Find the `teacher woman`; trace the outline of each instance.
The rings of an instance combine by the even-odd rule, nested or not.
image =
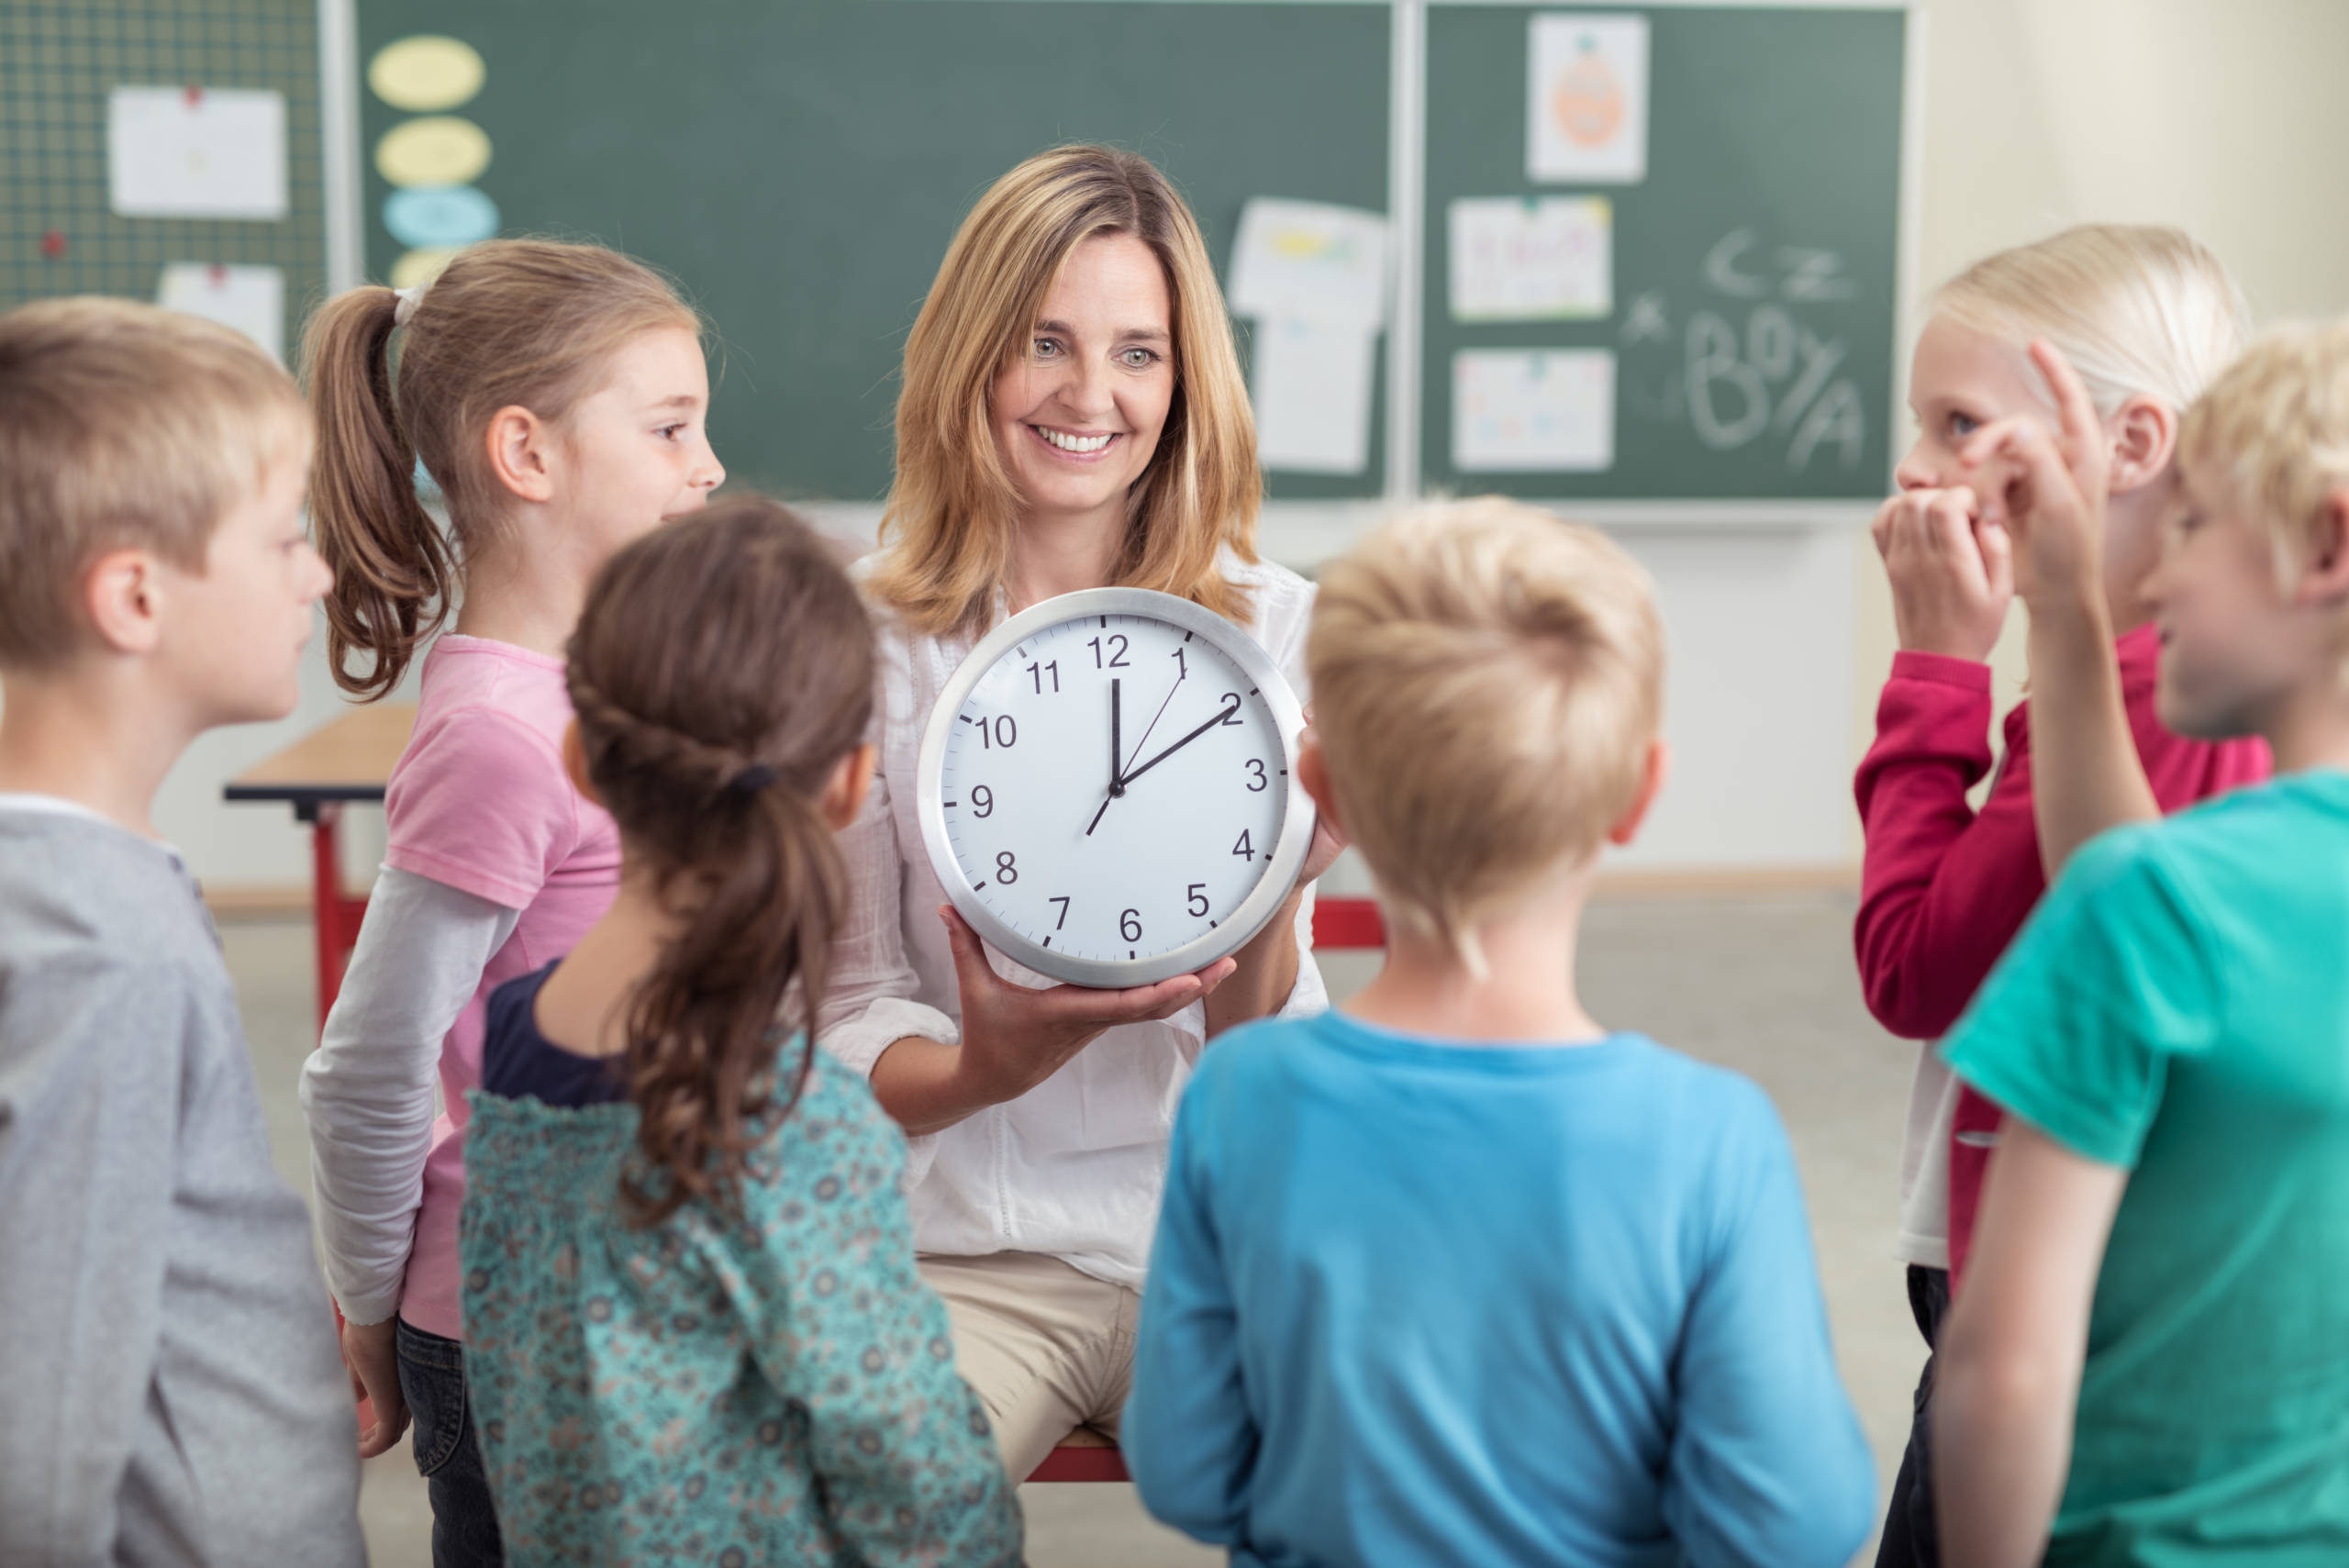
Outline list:
[[[1214,610],[1252,633],[1300,694],[1311,586],[1253,549],[1261,485],[1251,413],[1221,296],[1194,217],[1158,170],[1140,156],[1074,145],[1033,157],[997,181],[961,225],[908,339],[897,411],[896,479],[863,585],[880,628],[879,770],[863,815],[841,841],[852,879],[848,911],[828,978],[819,1036],[833,1054],[861,1071],[910,1138],[909,1178],[921,1272],[951,1312],[961,1371],[988,1407],[1008,1470],[1020,1479],[1078,1424],[1114,1429],[1129,1386],[1135,1322],[1178,1097],[1207,1040],[1252,1018],[1319,1012],[1327,996],[1309,953],[1309,886],[1339,848],[1319,837],[1288,904],[1246,948],[1199,973],[1123,992],[1056,985],[988,950],[946,902],[915,817],[919,739],[942,686],[982,634],[1004,617],[1062,594],[1112,584],[1160,589]]]

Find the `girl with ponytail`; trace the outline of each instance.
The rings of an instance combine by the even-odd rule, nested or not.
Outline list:
[[[611,817],[572,789],[561,745],[572,715],[562,657],[594,573],[622,546],[701,505],[724,476],[703,431],[709,390],[697,316],[642,264],[594,246],[505,239],[464,250],[424,289],[357,288],[323,305],[306,335],[306,376],[319,430],[311,506],[318,546],[336,578],[328,602],[330,657],[339,684],[363,701],[388,695],[417,670],[417,722],[387,789],[388,847],[348,974],[304,1080],[324,1267],[346,1318],[344,1354],[375,1413],[362,1454],[385,1451],[414,1416],[416,1461],[430,1485],[436,1568],[500,1562],[500,1539],[465,1399],[456,1230],[464,1186],[465,1092],[479,1084],[484,1007],[494,987],[572,948],[613,901],[621,854]],[[446,528],[417,496],[418,464],[446,499]],[[433,1115],[436,1068],[446,1116]]]
[[[828,948],[847,893],[833,833],[855,819],[874,773],[872,629],[855,591],[818,539],[778,506],[746,497],[624,549],[594,584],[571,646],[567,684],[578,717],[564,743],[573,782],[617,819],[622,855],[618,899],[566,957],[501,986],[490,999],[462,1229],[467,1374],[506,1542],[521,1561],[994,1564],[1019,1560],[1019,1518],[982,1406],[956,1374],[945,1310],[917,1273],[904,1195],[905,1140],[860,1075],[815,1048],[807,1029],[825,991]]]

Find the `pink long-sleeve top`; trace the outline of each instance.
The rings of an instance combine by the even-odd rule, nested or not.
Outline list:
[[[1878,706],[1877,738],[1861,764],[1854,785],[1866,842],[1854,945],[1866,1004],[1877,1021],[1896,1036],[1930,1042],[1954,1025],[2044,889],[2032,798],[2028,703],[2018,704],[2005,718],[2005,756],[1989,795],[1977,813],[1966,793],[1990,771],[1991,680],[1987,663],[1906,650],[1898,653]],[[1920,1052],[1904,1155],[1900,1253],[1908,1262],[1955,1269],[1961,1266],[1999,1112],[1963,1089],[1930,1050]],[[2151,625],[2123,634],[2116,642],[2125,706],[2140,760],[2165,814],[2270,773],[2272,762],[2263,740],[2205,742],[2180,738],[2160,726],[2154,708],[2159,647]]]

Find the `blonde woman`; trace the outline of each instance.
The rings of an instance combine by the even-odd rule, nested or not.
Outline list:
[[[962,1371],[987,1405],[1008,1472],[1021,1478],[1076,1425],[1116,1426],[1130,1382],[1133,1329],[1176,1101],[1206,1040],[1250,1018],[1319,1011],[1327,996],[1309,954],[1309,884],[1338,852],[1334,840],[1319,840],[1290,904],[1248,947],[1197,973],[1116,993],[1057,986],[990,953],[946,903],[913,815],[918,740],[943,684],[989,626],[1056,595],[1117,584],[1159,589],[1194,601],[1249,628],[1301,692],[1310,586],[1256,556],[1253,540],[1261,484],[1249,406],[1220,295],[1194,217],[1157,169],[1133,154],[1082,145],[1042,153],[1010,172],[985,195],[957,233],[908,339],[897,418],[896,479],[863,584],[880,627],[880,762],[865,813],[843,839],[852,888],[820,1028],[827,1047],[862,1072],[912,1140],[908,1175],[923,1273],[950,1307]]]

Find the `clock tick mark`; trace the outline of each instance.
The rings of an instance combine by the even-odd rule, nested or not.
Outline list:
[[[1105,614],[1099,617],[1099,624],[1102,629],[1106,629],[1108,625],[1107,616]]]
[[[987,884],[986,881],[982,881],[974,884],[974,891],[983,890]]]
[[[1259,695],[1260,688],[1251,688],[1249,694],[1252,696]]]
[[[1133,950],[1130,950],[1130,961],[1135,958],[1136,954]]]

